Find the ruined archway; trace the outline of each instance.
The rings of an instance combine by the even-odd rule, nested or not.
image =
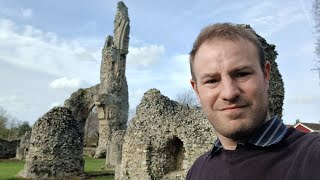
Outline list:
[[[84,89],[80,89],[77,91],[71,94],[70,98],[68,99],[64,102],[64,106],[70,109],[71,110],[73,115],[78,123],[79,127],[82,131],[82,137],[84,136],[84,132],[86,121],[90,113],[96,102],[98,97],[97,98],[99,87],[99,85],[97,85],[92,87]]]
[[[99,121],[98,116],[97,107],[94,105],[91,109],[89,114],[86,120],[84,132],[84,146],[87,147],[96,147],[98,146],[99,130]]]
[[[164,153],[165,159],[164,164],[168,165],[164,168],[164,172],[165,174],[173,171],[178,171],[183,170],[183,162],[185,154],[185,151],[184,144],[178,137],[174,136],[173,138],[168,141],[165,148],[164,149]]]
[[[129,106],[128,101],[128,87],[125,74],[126,60],[126,56],[128,52],[129,36],[130,27],[129,24],[128,10],[123,2],[119,2],[118,4],[114,27],[114,37],[108,36],[102,51],[102,57],[100,73],[100,84],[90,88],[85,89],[81,89],[71,95],[70,99],[66,100],[64,106],[70,108],[75,118],[78,122],[83,135],[87,117],[88,117],[92,107],[96,104],[99,122],[99,143],[94,157],[96,158],[107,157],[106,161],[106,165],[114,166],[121,161],[121,151],[122,141],[128,118],[128,110]],[[114,161],[108,157],[113,157],[112,154],[116,154],[118,158]],[[110,155],[106,155],[106,151]]]

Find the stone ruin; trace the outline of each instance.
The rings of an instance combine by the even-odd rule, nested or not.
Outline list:
[[[1,139],[0,140],[0,159],[7,159],[14,158],[16,155],[16,150],[20,143],[20,140],[15,140],[9,141]]]
[[[21,160],[25,159],[27,154],[29,150],[30,141],[31,135],[31,131],[26,131],[24,135],[21,137],[19,146],[16,150],[16,157],[14,158]]]
[[[117,163],[108,158],[112,155],[121,156],[121,149],[118,149],[118,142],[116,141],[111,142],[115,135],[123,134],[121,131],[125,130],[128,118],[128,111],[129,107],[128,98],[128,87],[125,74],[126,62],[126,55],[128,54],[129,40],[129,33],[130,29],[129,24],[128,9],[123,2],[119,2],[114,23],[114,37],[108,35],[102,54],[102,60],[100,72],[100,84],[98,105],[103,108],[98,108],[99,126],[99,145],[96,153],[96,157],[99,156],[99,149],[106,149],[107,165],[113,166]],[[117,153],[113,152],[115,148]],[[103,138],[100,138],[101,134]],[[99,116],[99,111],[101,112]],[[116,132],[120,131],[120,133]]]
[[[126,56],[128,52],[129,40],[129,23],[128,10],[123,2],[119,2],[114,23],[114,37],[108,36],[102,51],[102,59],[100,73],[100,84],[90,88],[85,89],[81,89],[71,95],[69,99],[65,101],[64,106],[71,109],[76,119],[80,124],[81,129],[84,130],[85,122],[92,108],[96,105],[99,119],[99,144],[95,156],[97,159],[106,155],[106,164],[112,167],[119,163],[121,158],[121,143],[127,123],[129,106],[128,101],[128,88],[125,74],[126,60]]]
[[[36,122],[33,126],[28,153],[26,159],[26,163],[23,170],[18,175],[22,177],[33,179],[64,179],[82,176],[84,170],[84,161],[82,157],[82,152],[83,138],[81,135],[80,129],[71,112],[68,108],[60,107],[55,107],[39,119]]]
[[[124,140],[121,165],[116,170],[116,179],[127,180],[137,180],[142,179],[146,180],[157,179],[184,179],[187,171],[198,156],[211,148],[215,137],[210,124],[202,112],[200,108],[191,108],[187,106],[183,106],[163,95],[157,89],[151,89],[145,93],[140,103],[137,108],[136,116],[132,120],[126,132]]]
[[[106,156],[106,167],[115,167],[115,179],[178,179],[185,178],[187,171],[198,156],[211,148],[215,137],[212,127],[202,113],[201,108],[192,108],[181,105],[164,96],[157,89],[152,89],[145,93],[137,109],[136,115],[127,129],[128,111],[128,90],[125,72],[129,41],[129,23],[128,10],[123,2],[119,2],[114,25],[114,37],[108,35],[102,53],[102,59],[100,73],[100,84],[92,87],[76,91],[65,101],[64,106],[72,111],[70,112],[65,109],[53,109],[38,121],[33,128],[29,150],[24,171],[25,177],[36,177],[35,171],[46,172],[39,176],[76,176],[83,172],[83,161],[79,154],[82,153],[85,122],[92,108],[96,105],[99,121],[99,145],[96,152],[95,157]],[[277,67],[275,46],[267,43],[265,39],[257,35],[265,48],[267,60],[271,62],[271,77],[269,93],[270,114],[281,117],[284,97],[284,90],[282,78]],[[70,149],[76,153],[66,149],[67,145],[55,145],[60,140],[64,144],[66,140],[56,139],[57,134],[71,133],[70,138],[77,134],[80,141],[70,140],[78,149]],[[78,169],[78,173],[74,173],[68,170],[69,174],[62,170],[60,174],[55,174],[59,168],[55,165],[61,163],[61,159],[66,164],[59,164],[66,170],[71,163],[75,164],[74,170]],[[58,122],[40,127],[41,122],[53,122],[48,119],[54,119]],[[253,31],[249,25],[239,25],[243,27]],[[71,126],[70,132],[64,128],[67,124]],[[57,147],[62,153],[55,154]],[[60,120],[67,120],[66,125]],[[36,162],[42,166],[35,166]],[[45,150],[40,153],[39,149]]]
[[[283,105],[285,91],[283,82],[282,77],[278,69],[278,64],[277,66],[276,58],[278,54],[275,49],[276,46],[272,44],[268,44],[266,40],[255,32],[250,26],[251,25],[239,25],[243,28],[249,29],[254,32],[260,41],[264,49],[266,57],[266,60],[270,62],[271,66],[270,78],[269,85],[268,98],[269,96],[269,112],[271,116],[277,115],[280,119],[282,117]]]
[[[79,125],[81,131],[81,135],[83,138],[84,134],[84,131],[86,120],[90,113],[93,107],[94,107],[98,97],[99,87],[101,86],[97,85],[92,87],[84,89],[80,89],[77,91],[71,94],[71,97],[64,102],[64,107],[69,108],[71,111],[76,120]]]

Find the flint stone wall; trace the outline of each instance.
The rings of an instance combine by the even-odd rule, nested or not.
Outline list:
[[[83,148],[83,139],[82,134],[71,112],[68,108],[60,107],[55,107],[35,122],[33,127],[30,141],[29,152],[26,158],[26,163],[23,170],[18,174],[24,178],[39,179],[65,179],[77,177],[83,174],[84,162],[82,158]]]
[[[126,56],[128,52],[129,42],[129,35],[130,29],[129,22],[128,9],[123,2],[118,2],[117,11],[114,22],[114,37],[108,36],[102,51],[102,58],[100,72],[100,77],[99,102],[103,108],[102,111],[104,114],[99,122],[99,137],[99,143],[95,157],[98,158],[106,151],[107,165],[110,166],[114,166],[113,160],[108,158],[112,156],[108,151],[115,146],[110,145],[115,132],[119,130],[125,130],[127,122],[129,105],[128,102],[128,87],[125,74],[126,64]],[[120,154],[115,156],[122,156]]]
[[[83,149],[83,156],[92,157],[95,155],[96,149],[97,148],[85,147]]]
[[[119,165],[121,163],[122,155],[122,147],[124,139],[124,136],[126,132],[125,130],[119,130],[114,132],[112,137],[111,141],[108,142],[107,149],[108,153],[107,154],[106,161],[106,166],[110,168],[114,168],[116,164],[117,165]]]
[[[31,135],[31,131],[26,131],[24,135],[21,138],[19,147],[16,150],[16,156],[15,158],[20,160],[25,159],[27,154],[29,150],[30,141]]]
[[[142,179],[146,180],[151,179],[166,179],[185,178],[187,171],[193,163],[197,157],[210,149],[215,138],[211,125],[203,114],[200,108],[191,108],[183,106],[163,95],[157,89],[151,89],[145,93],[137,109],[136,115],[130,123],[124,138],[121,165],[116,168],[116,179],[127,180],[131,179],[136,180]]]
[[[270,62],[271,66],[270,78],[269,85],[269,89],[268,93],[269,99],[269,112],[271,116],[277,115],[277,116],[281,118],[282,117],[283,105],[284,97],[285,93],[284,84],[282,79],[282,75],[280,74],[276,60],[276,58],[278,54],[276,50],[275,51],[276,46],[272,44],[270,44],[262,37],[255,32],[250,26],[251,25],[242,24],[238,26],[240,26],[245,29],[249,29],[249,30],[254,32],[258,38],[264,48],[265,53],[266,57],[266,60]]]
[[[14,158],[16,155],[16,150],[20,143],[20,140],[7,141],[7,140],[0,139],[0,159],[5,159]]]
[[[68,108],[71,110],[72,114],[77,122],[81,131],[82,137],[84,134],[84,129],[87,117],[88,117],[97,100],[98,92],[100,86],[99,84],[89,88],[81,89],[77,90],[76,92],[72,93],[69,99],[65,100],[64,105],[64,107]]]

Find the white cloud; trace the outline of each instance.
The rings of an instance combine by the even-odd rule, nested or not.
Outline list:
[[[24,9],[23,7],[21,10],[20,8],[21,15],[22,17],[27,18],[31,18],[33,16],[33,12],[32,9],[28,8]]]
[[[57,89],[72,88],[77,89],[75,88],[80,88],[84,83],[81,79],[77,78],[71,78],[64,77],[57,79],[51,82],[49,85],[50,88]]]
[[[265,37],[271,34],[279,31],[291,24],[305,19],[305,15],[302,9],[296,6],[295,2],[290,2],[285,4],[286,8],[282,8],[285,6],[279,5],[280,2],[263,1],[258,3],[251,7],[247,7],[246,12],[243,17],[243,22],[250,24],[255,30],[259,30],[259,34]],[[275,3],[278,4],[276,7]]]
[[[136,88],[129,92],[129,99],[130,109],[134,109],[140,102],[144,94],[148,89],[146,88]]]
[[[189,81],[191,77],[189,67],[188,54],[179,54],[168,57],[163,57],[159,59],[158,65],[151,66],[147,69],[138,69],[128,68],[127,74],[129,89],[130,106],[136,106],[140,101],[143,95],[143,93],[152,88],[156,88],[161,91],[164,95],[173,97],[178,91],[188,89],[191,87]]]
[[[146,45],[148,46],[138,47],[129,47],[129,52],[127,58],[127,63],[129,67],[137,67],[144,68],[154,64],[160,60],[161,60],[162,56],[164,55],[165,49],[163,45]]]
[[[24,26],[19,25],[7,19],[0,19],[0,61],[4,61],[24,68],[59,76],[77,76],[88,81],[98,81],[99,73],[97,70],[100,66],[100,57],[97,55],[102,53],[99,46],[96,40],[94,45],[91,41],[89,44],[82,43],[86,40],[66,40],[51,32],[45,32],[30,25]]]
[[[173,83],[175,82],[178,87],[189,88],[190,83],[189,82],[191,78],[190,68],[189,63],[189,55],[187,54],[180,54],[182,55],[177,55],[172,58],[175,65],[173,66],[171,72],[173,73],[170,75],[173,81]]]

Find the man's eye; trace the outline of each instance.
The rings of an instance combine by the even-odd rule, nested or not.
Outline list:
[[[245,77],[251,74],[248,72],[240,72],[236,74],[238,78],[239,77]]]
[[[213,84],[218,82],[218,80],[212,79],[208,80],[204,83],[209,84]]]

